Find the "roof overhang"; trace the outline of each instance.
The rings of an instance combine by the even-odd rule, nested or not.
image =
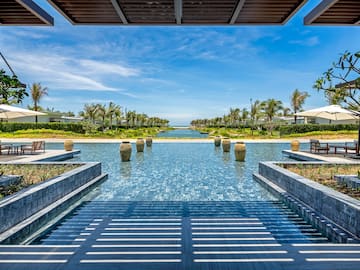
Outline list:
[[[35,26],[53,25],[54,23],[53,18],[35,3],[31,0],[2,0],[0,3],[0,25],[10,25],[15,26],[19,25],[24,26],[28,25]]]
[[[335,85],[335,88],[347,88],[349,89],[358,88],[360,84],[360,77],[356,79],[345,83],[342,83]]]
[[[81,1],[77,0],[48,0],[48,2],[73,24],[78,25],[104,24],[105,25],[127,24],[140,25],[208,25],[250,24],[274,25],[285,24],[308,0],[202,0],[200,1],[188,0],[95,0]]]
[[[323,0],[320,4],[313,9],[304,19],[304,25],[343,25],[350,26],[348,25],[360,26],[360,0]]]

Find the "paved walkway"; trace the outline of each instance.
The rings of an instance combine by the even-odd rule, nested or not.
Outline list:
[[[282,150],[283,153],[291,158],[304,161],[322,161],[332,163],[352,163],[350,162],[359,163],[360,159],[353,159],[347,158],[340,154],[338,156],[332,155],[322,155],[310,153],[308,152],[300,151]]]
[[[61,161],[72,158],[75,155],[79,154],[80,150],[67,151],[63,150],[45,150],[45,152],[37,152],[33,154],[16,155],[14,154],[9,155],[5,154],[0,155],[0,162],[13,163],[24,163],[28,162],[49,161]]]
[[[332,244],[302,219],[280,202],[114,202],[92,201],[84,204],[53,229],[37,240],[37,244],[28,246],[0,246],[0,269],[14,270],[21,269],[56,269],[105,270],[174,269],[190,270],[195,269],[228,269],[286,270],[291,269],[311,270],[360,269],[360,244]]]

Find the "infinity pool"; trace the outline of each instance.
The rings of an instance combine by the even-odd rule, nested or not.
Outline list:
[[[76,144],[76,148],[81,149],[81,154],[74,160],[81,161],[102,161],[103,171],[109,174],[109,178],[100,188],[100,193],[95,200],[106,201],[194,201],[249,201],[270,200],[274,199],[270,194],[252,179],[252,173],[257,171],[259,161],[270,160],[284,160],[280,150],[289,148],[289,144],[277,144],[273,143],[263,144],[247,144],[246,162],[235,162],[233,150],[229,153],[223,153],[221,148],[215,148],[213,144],[207,143],[155,143],[151,148],[146,147],[144,153],[137,153],[133,144],[132,158],[130,162],[122,163],[119,156],[119,144]]]
[[[268,160],[284,160],[281,150],[289,148],[288,144],[263,143],[259,144],[246,144],[247,149],[246,162],[234,162],[234,152],[223,153],[221,148],[215,148],[212,143],[154,143],[151,148],[145,148],[145,153],[137,153],[133,144],[132,161],[125,163],[120,162],[119,153],[119,144],[76,144],[75,148],[80,149],[82,153],[72,161],[102,161],[103,172],[109,173],[109,178],[91,193],[75,208],[59,221],[52,223],[50,228],[42,233],[32,242],[32,246],[59,247],[78,248],[77,255],[67,260],[78,269],[101,269],[105,268],[133,270],[144,269],[198,269],[198,261],[206,264],[205,269],[239,269],[235,262],[258,262],[289,263],[289,270],[296,262],[291,254],[286,251],[285,245],[311,243],[327,243],[328,239],[324,237],[298,215],[264,189],[252,179],[252,173],[258,170],[258,162]],[[224,268],[215,266],[218,261],[231,263]],[[175,264],[170,267],[165,262]],[[52,146],[60,148],[60,144]]]
[[[173,129],[175,130],[171,130],[163,132],[157,134],[156,137],[163,138],[208,138],[208,134],[203,134],[198,131],[189,129]]]

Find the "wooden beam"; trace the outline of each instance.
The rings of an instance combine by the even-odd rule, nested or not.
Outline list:
[[[16,2],[22,6],[30,12],[39,19],[46,25],[53,26],[54,24],[54,20],[52,16],[51,16],[40,7],[34,2],[31,0],[16,0]]]
[[[117,0],[111,0],[111,2],[116,12],[120,18],[123,24],[127,24],[129,23],[120,6]]]
[[[340,0],[323,0],[320,4],[315,7],[309,14],[305,16],[304,20],[304,24],[306,25],[310,25],[322,14],[332,6],[338,2]]]
[[[360,25],[360,17],[359,17],[355,20],[354,24],[356,25]]]
[[[183,14],[182,5],[182,0],[174,0],[174,6],[175,14],[176,24],[182,24],[182,12]]]
[[[240,12],[244,5],[246,0],[239,0],[239,2],[238,2],[233,14],[232,15],[232,16],[230,20],[229,24],[234,24],[236,21],[240,13]]]
[[[304,0],[294,9],[293,9],[283,21],[282,24],[285,25],[299,10],[306,4],[308,0]]]
[[[74,18],[73,18],[64,11],[59,5],[54,2],[54,0],[47,0],[54,9],[56,10],[72,24],[74,25],[77,24],[77,23]]]

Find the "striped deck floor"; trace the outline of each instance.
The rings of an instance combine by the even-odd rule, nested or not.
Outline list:
[[[26,246],[0,246],[0,269],[124,269],[132,270],[147,269],[230,269],[313,269],[360,269],[360,244],[335,244],[331,243],[302,219],[282,204],[278,202],[100,202],[94,201],[83,204],[64,220],[30,245]]]

